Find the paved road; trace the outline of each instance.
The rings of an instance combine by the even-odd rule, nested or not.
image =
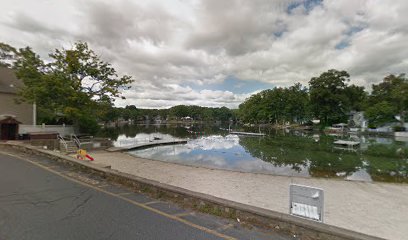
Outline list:
[[[256,230],[250,230],[243,228],[233,221],[193,212],[178,207],[169,203],[159,201],[114,185],[92,177],[76,173],[64,166],[58,164],[51,160],[42,157],[18,155],[0,152],[0,239],[132,239],[267,239],[286,240],[291,238],[282,236],[275,233],[266,233]]]

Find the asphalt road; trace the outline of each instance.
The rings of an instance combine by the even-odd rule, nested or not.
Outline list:
[[[81,175],[48,159],[33,156],[11,155],[0,152],[0,239],[39,239],[43,240],[52,239],[175,239],[267,239],[283,240],[294,239],[273,233],[266,233],[255,229],[249,230],[242,227],[232,221],[183,209],[169,203],[159,201],[105,182],[103,180]]]

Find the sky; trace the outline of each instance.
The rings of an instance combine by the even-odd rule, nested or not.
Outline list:
[[[57,0],[0,0],[0,41],[16,47],[30,46],[44,59],[56,48],[71,48],[76,41],[86,41],[102,59],[112,64],[120,75],[127,74],[133,76],[135,81],[130,89],[123,92],[126,99],[118,99],[115,106],[135,105],[139,108],[166,108],[180,104],[235,108],[252,94],[268,88],[289,86],[297,82],[307,86],[309,79],[329,69],[347,70],[351,75],[351,83],[368,87],[379,82],[387,75],[408,72],[408,1],[404,0],[214,0]]]

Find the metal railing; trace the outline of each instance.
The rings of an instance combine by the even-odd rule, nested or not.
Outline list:
[[[74,134],[71,134],[70,137],[71,137],[71,141],[73,141],[79,150],[81,147],[81,142],[78,137]]]
[[[68,145],[64,138],[60,135],[58,135],[58,138],[61,144],[62,143],[63,144],[67,152],[68,150]]]

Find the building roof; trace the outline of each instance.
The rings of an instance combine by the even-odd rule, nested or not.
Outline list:
[[[16,76],[14,72],[12,69],[0,66],[0,92],[5,93],[17,93],[18,89],[22,87],[23,86],[23,82],[19,79]]]
[[[17,121],[15,118],[15,116],[9,115],[0,115],[0,124],[21,124],[21,122]]]

